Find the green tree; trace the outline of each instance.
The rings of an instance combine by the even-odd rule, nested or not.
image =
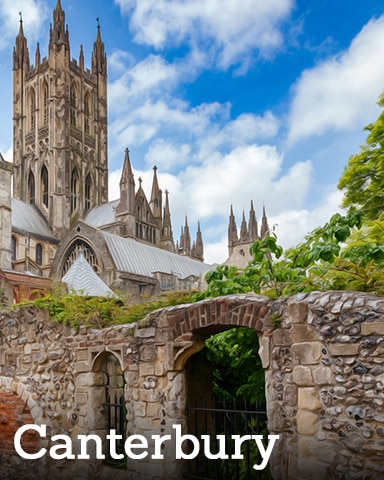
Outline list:
[[[239,397],[253,402],[258,401],[260,407],[265,405],[265,384],[264,373],[258,353],[259,345],[257,331],[245,327],[241,327],[225,331],[212,336],[206,341],[206,355],[213,367],[213,390],[220,397],[235,398]]]
[[[383,110],[375,122],[365,127],[368,132],[365,144],[361,148],[360,152],[351,156],[338,184],[338,188],[344,191],[343,206],[351,211],[361,210],[366,219],[376,219],[384,210],[384,112]],[[382,95],[378,103],[380,107],[384,107],[384,95]]]

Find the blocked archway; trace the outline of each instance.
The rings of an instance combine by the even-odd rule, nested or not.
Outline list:
[[[34,423],[30,410],[23,400],[15,393],[11,390],[2,390],[0,393],[0,403],[1,407],[0,416],[0,453],[7,455],[14,454],[15,450],[14,443],[14,437],[18,429],[22,426]],[[40,439],[36,431],[28,430],[23,435],[21,439],[21,448],[27,453],[36,453],[40,447]]]

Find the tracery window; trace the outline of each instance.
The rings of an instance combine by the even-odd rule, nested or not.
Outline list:
[[[84,125],[85,133],[89,134],[90,132],[90,124],[91,104],[91,100],[89,92],[88,91],[85,95],[84,106]]]
[[[88,174],[86,177],[85,184],[85,209],[88,210],[90,209],[91,205],[91,177],[89,173]]]
[[[42,167],[41,176],[41,196],[42,202],[48,209],[48,197],[49,199],[48,190],[49,186],[48,177],[48,172],[47,168],[44,166]]]
[[[77,111],[78,96],[77,93],[77,87],[75,83],[73,83],[71,87],[70,100],[70,124],[75,127],[76,127],[77,123],[76,119]]]
[[[78,240],[74,245],[68,255],[65,261],[62,272],[62,277],[64,276],[78,257],[81,250],[85,258],[91,266],[96,273],[100,273],[100,267],[96,255],[91,247],[86,243],[84,241]]]
[[[29,96],[30,118],[30,131],[32,132],[35,128],[35,109],[36,111],[35,104],[35,91],[31,87]]]
[[[35,180],[34,175],[32,171],[29,172],[28,181],[28,199],[30,204],[35,204]]]
[[[35,260],[37,265],[42,265],[42,246],[39,242],[36,246],[36,256]]]
[[[72,172],[71,179],[71,213],[72,213],[77,209],[78,191],[78,177],[77,170],[75,167]]]
[[[43,124],[45,127],[48,123],[48,86],[46,81],[44,81],[43,86]]]
[[[12,260],[16,260],[17,256],[17,241],[16,237],[12,236],[11,244],[12,254]]]

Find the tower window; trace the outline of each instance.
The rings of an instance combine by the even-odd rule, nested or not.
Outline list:
[[[47,169],[44,165],[42,168],[41,177],[41,193],[42,203],[46,206],[44,207],[48,207],[48,197],[49,199],[48,190],[48,173]]]
[[[84,128],[86,133],[89,134],[90,132],[90,124],[91,104],[91,100],[89,92],[87,92],[85,96],[84,107]]]
[[[36,264],[38,265],[42,265],[42,246],[40,243],[36,245]]]
[[[32,132],[35,128],[35,93],[33,89],[31,89],[30,92],[30,129]]]
[[[76,168],[74,168],[72,172],[71,179],[71,213],[72,213],[77,209],[78,189],[78,177]]]
[[[12,256],[12,260],[16,260],[17,256],[17,242],[16,237],[12,236],[11,245],[12,253],[11,251]]]
[[[43,89],[43,124],[45,127],[48,123],[48,86],[46,82],[44,82]]]
[[[74,82],[72,85],[70,96],[70,122],[72,126],[76,126],[77,122],[76,123],[77,107],[77,92],[76,85]]]
[[[34,174],[30,171],[28,179],[28,189],[29,203],[31,204],[35,204],[35,183]]]
[[[85,209],[88,210],[90,209],[91,205],[91,178],[89,173],[86,177],[85,184]]]

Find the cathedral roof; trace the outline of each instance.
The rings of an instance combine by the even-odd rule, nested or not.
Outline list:
[[[12,229],[21,233],[25,233],[45,239],[56,241],[54,236],[47,222],[34,205],[12,198]]]
[[[105,284],[92,268],[91,266],[85,258],[83,252],[80,250],[79,255],[62,279],[63,282],[67,284],[69,290],[75,291],[79,295],[108,297],[115,296],[114,292]]]
[[[181,256],[168,251],[164,250],[142,243],[130,238],[126,238],[105,232],[101,232],[105,240],[116,266],[118,270],[135,274],[151,277],[154,273],[158,272],[175,275],[180,278],[184,279],[192,275],[196,277],[200,277],[213,267],[185,256]]]
[[[119,199],[112,201],[102,204],[91,209],[85,216],[84,221],[90,225],[96,227],[101,227],[105,225],[108,225],[116,221],[115,216],[115,210],[120,200]]]

